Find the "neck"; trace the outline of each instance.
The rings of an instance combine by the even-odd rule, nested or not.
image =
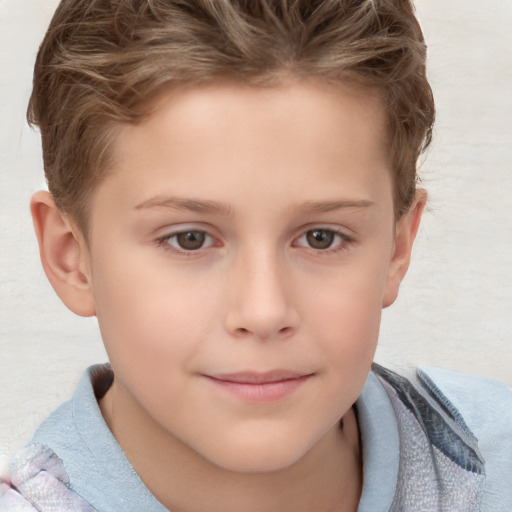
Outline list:
[[[197,512],[207,510],[211,512],[311,512],[356,512],[362,488],[362,466],[358,427],[353,408],[346,413],[341,424],[337,424],[314,446],[301,458],[288,467],[269,472],[251,473],[238,473],[221,468],[213,464],[135,410],[129,412],[127,417],[125,408],[117,407],[115,390],[111,389],[100,402],[100,408],[106,421],[130,462],[145,485],[160,502],[173,512]],[[123,418],[116,412],[124,410]]]

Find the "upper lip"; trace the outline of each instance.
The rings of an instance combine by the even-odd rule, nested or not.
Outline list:
[[[277,369],[264,372],[247,371],[247,372],[228,373],[208,375],[210,378],[221,381],[237,383],[254,384],[262,384],[271,383],[301,378],[311,375],[311,373]]]

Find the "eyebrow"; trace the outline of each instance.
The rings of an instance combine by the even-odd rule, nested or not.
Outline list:
[[[164,197],[154,197],[142,202],[135,207],[136,210],[141,210],[159,208],[166,208],[180,211],[181,210],[204,213],[216,214],[224,216],[233,216],[233,209],[228,205],[224,203],[213,201],[188,198]]]
[[[374,202],[367,200],[338,200],[334,201],[309,201],[303,204],[300,209],[307,213],[320,213],[329,212],[335,210],[351,208],[358,209],[367,209],[375,206]]]
[[[228,217],[233,215],[233,209],[228,205],[224,203],[208,200],[202,200],[190,198],[162,197],[158,196],[147,200],[135,206],[135,210],[141,210],[157,208],[166,208],[180,211],[183,210],[204,213],[216,214]],[[308,201],[299,206],[298,210],[307,213],[323,213],[343,209],[366,209],[375,206],[374,202],[367,200],[336,200],[334,201]]]

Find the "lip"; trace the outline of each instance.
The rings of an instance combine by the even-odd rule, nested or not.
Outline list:
[[[247,372],[211,375],[204,375],[213,385],[222,390],[236,396],[241,399],[253,402],[270,402],[282,399],[289,395],[304,384],[314,374],[307,374],[286,370],[274,370],[267,372]]]

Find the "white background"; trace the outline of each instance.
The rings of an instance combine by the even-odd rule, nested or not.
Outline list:
[[[429,364],[500,379],[512,384],[512,0],[417,0],[417,6],[429,46],[429,74],[437,101],[438,115],[434,146],[422,168],[422,176],[431,200],[420,231],[412,266],[397,303],[384,313],[381,340],[377,361],[389,364]],[[38,134],[29,130],[24,118],[36,50],[56,4],[55,0],[0,0],[0,451],[0,470],[16,448],[26,441],[35,427],[54,407],[68,397],[86,365],[107,360],[93,319],[81,319],[66,310],[52,291],[40,267],[28,209],[30,194],[44,186]]]

